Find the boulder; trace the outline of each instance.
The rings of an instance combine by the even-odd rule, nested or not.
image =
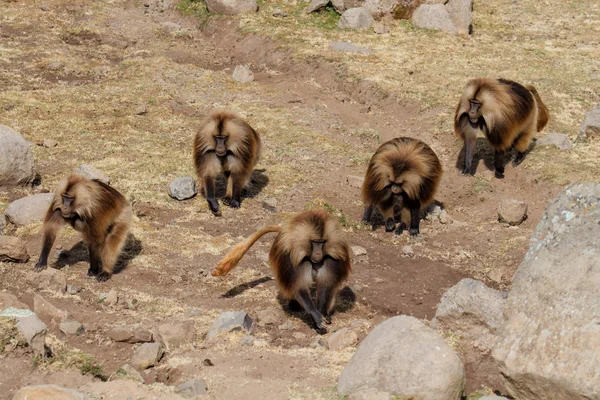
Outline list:
[[[155,340],[163,344],[167,351],[174,349],[183,345],[193,343],[195,332],[195,328],[193,320],[180,323],[168,323],[157,326],[154,334]]]
[[[503,309],[505,304],[506,294],[488,287],[480,281],[465,278],[443,294],[431,325],[436,326],[440,325],[445,329],[460,334],[465,337],[478,342],[481,347],[490,349],[494,336],[503,323]]]
[[[342,28],[358,30],[370,28],[375,22],[372,16],[366,8],[360,7],[355,8],[351,8],[344,11],[337,24],[338,28]]]
[[[27,386],[16,392],[12,398],[12,400],[84,400],[84,395],[81,393],[72,389],[65,388],[55,385],[38,385],[36,386]]]
[[[600,236],[600,183],[571,185],[549,204],[531,239],[530,246],[512,281],[512,286],[504,310],[505,322],[499,330],[497,340],[492,355],[506,380],[506,389],[512,397],[522,400],[544,399],[567,400],[600,399],[599,349],[600,345],[600,258],[597,241]]]
[[[243,84],[248,83],[254,81],[254,76],[252,71],[248,67],[241,65],[237,65],[234,70],[232,74],[232,77],[235,81]]]
[[[93,180],[98,180],[108,185],[110,184],[110,177],[101,171],[89,164],[84,164],[77,167],[73,172],[74,173]]]
[[[448,0],[445,6],[456,29],[458,34],[467,35],[471,33],[472,29],[472,0]]]
[[[337,13],[341,14],[346,10],[345,1],[343,0],[331,0],[331,3]]]
[[[256,0],[205,0],[205,3],[209,12],[218,14],[231,15],[235,15],[243,13],[255,12],[259,9]]]
[[[309,4],[306,10],[306,13],[309,13],[317,11],[323,8],[329,4],[329,0],[312,0]]]
[[[153,366],[157,364],[160,360],[164,354],[164,352],[162,344],[155,342],[151,343],[145,343],[143,344],[135,350],[131,360],[131,365],[136,368],[143,370]]]
[[[498,220],[513,226],[520,225],[523,221],[527,219],[527,213],[528,207],[527,203],[522,201],[511,199],[504,199],[499,202],[498,208]]]
[[[29,144],[18,132],[7,126],[0,124],[0,187],[5,186],[11,186],[29,184],[35,179],[34,161],[34,157]]]
[[[550,132],[545,136],[536,140],[535,145],[537,147],[550,146],[554,146],[561,150],[568,150],[572,148],[571,142],[569,138],[566,134],[554,132]]]
[[[192,198],[197,194],[197,192],[194,178],[190,176],[186,176],[177,178],[170,183],[167,188],[168,195],[173,198],[177,200],[184,200]]]
[[[42,221],[51,203],[53,197],[53,193],[41,193],[39,194],[30,195],[12,202],[5,211],[5,215],[8,221],[18,226],[28,225],[29,224]]]
[[[75,336],[79,335],[84,332],[84,328],[82,324],[80,322],[73,320],[67,320],[59,324],[59,327],[60,331],[66,335],[75,335]]]
[[[51,304],[48,300],[45,299],[40,295],[36,293],[34,296],[34,310],[35,314],[39,316],[43,320],[49,323],[58,323],[66,321],[68,318],[68,312],[60,309]]]
[[[354,355],[344,369],[338,381],[337,389],[340,394],[346,395],[364,388],[374,388],[396,396],[411,397],[427,400],[457,400],[461,398],[465,383],[465,375],[463,363],[459,357],[434,330],[426,326],[416,318],[407,316],[399,316],[388,319],[379,325],[362,341]]]
[[[26,243],[23,239],[16,237],[0,235],[0,262],[4,261],[19,262],[23,263],[29,261],[29,256],[26,247]]]
[[[32,315],[18,318],[17,327],[22,335],[24,337],[28,344],[34,351],[38,355],[45,353],[45,336],[47,332],[47,327],[33,312]]]
[[[585,116],[580,131],[579,136],[585,138],[600,137],[600,105],[598,105],[588,112]]]
[[[143,342],[151,342],[153,338],[153,334],[149,331],[144,329],[137,326],[117,326],[108,331],[107,334],[110,338],[116,342],[125,342],[133,344]]]
[[[411,20],[413,25],[419,28],[441,30],[453,33],[459,33],[453,22],[449,12],[444,4],[422,4],[413,12]]]
[[[251,317],[245,312],[239,311],[237,312],[224,312],[220,314],[211,326],[207,334],[207,338],[211,339],[223,334],[231,332],[243,330],[251,334],[253,322]]]

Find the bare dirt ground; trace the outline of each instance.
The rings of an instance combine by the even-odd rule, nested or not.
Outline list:
[[[5,399],[26,384],[55,383],[91,391],[99,376],[108,377],[131,358],[134,345],[112,342],[105,334],[112,326],[137,323],[148,328],[170,321],[195,321],[196,343],[169,352],[161,363],[142,375],[159,399],[166,388],[194,377],[206,379],[213,399],[264,398],[275,399],[336,398],[335,382],[354,349],[334,351],[310,347],[317,336],[302,313],[290,313],[277,301],[277,290],[266,261],[270,240],[259,241],[236,270],[223,279],[210,277],[210,270],[232,245],[262,225],[281,222],[294,213],[310,207],[323,207],[339,216],[351,244],[365,247],[367,255],[354,258],[353,274],[338,303],[332,327],[363,326],[355,320],[367,320],[369,327],[357,328],[361,339],[381,320],[400,313],[431,320],[442,293],[465,276],[475,277],[496,288],[507,289],[546,205],[568,182],[598,180],[598,142],[575,141],[573,149],[535,148],[519,168],[507,167],[505,180],[493,179],[490,150],[481,139],[476,176],[462,176],[456,168],[461,146],[452,133],[453,110],[467,79],[478,75],[501,76],[536,85],[553,116],[545,132],[560,131],[575,140],[583,114],[599,101],[600,85],[600,5],[591,0],[576,0],[550,4],[534,0],[475,2],[474,36],[466,38],[414,29],[406,22],[392,23],[389,35],[334,30],[332,11],[309,17],[302,13],[303,3],[265,1],[257,14],[233,18],[207,17],[197,3],[184,1],[164,11],[163,2],[114,0],[105,2],[50,0],[43,2],[0,2],[0,123],[13,127],[34,144],[53,138],[59,146],[34,148],[42,189],[52,190],[61,178],[79,164],[90,163],[111,176],[111,184],[129,197],[135,208],[134,245],[130,246],[125,268],[104,284],[86,278],[87,256],[75,233],[66,229],[56,243],[68,252],[55,266],[65,272],[69,283],[83,287],[79,295],[48,295],[49,300],[86,326],[84,335],[67,338],[52,324],[51,339],[63,346],[65,356],[50,361],[38,360],[18,350],[0,356],[0,391]],[[372,152],[384,141],[404,134],[427,141],[441,158],[445,172],[437,199],[449,215],[449,222],[428,215],[418,238],[386,234],[381,227],[374,232],[359,223],[362,210],[358,187],[347,184],[347,175],[363,175]],[[200,118],[214,107],[226,106],[242,114],[263,137],[264,153],[240,210],[223,209],[223,218],[212,217],[202,195],[181,203],[167,197],[165,186],[175,177],[192,174],[191,141]],[[251,315],[270,306],[281,310],[281,323],[290,322],[294,329],[255,326],[253,346],[242,345],[242,335],[232,335],[209,344],[202,337],[221,310],[245,310]],[[41,247],[38,224],[9,231],[28,240],[29,264],[0,263],[1,287],[32,307],[32,269]],[[467,392],[473,398],[503,387],[489,358],[463,349],[468,371]],[[502,197],[528,201],[530,217],[517,228],[497,223],[497,203]],[[373,50],[370,56],[332,51],[327,46],[333,40],[350,41]],[[256,80],[244,86],[231,79],[234,66],[243,63],[252,67]],[[115,288],[122,299],[113,308],[97,301],[100,293]],[[15,190],[0,194],[0,212],[13,200],[33,191]],[[87,354],[102,371],[81,368],[80,354]],[[279,203],[275,213],[262,209],[261,200],[272,197]],[[290,13],[286,18],[271,17],[275,5]],[[146,115],[135,115],[139,104],[147,107]],[[447,337],[459,349],[461,338]]]

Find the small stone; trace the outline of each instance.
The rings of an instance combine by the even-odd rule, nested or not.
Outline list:
[[[267,210],[272,212],[276,212],[278,203],[276,199],[272,198],[267,198],[262,200],[262,207]]]
[[[67,293],[71,295],[75,295],[79,293],[82,289],[81,287],[69,284],[67,286]]]
[[[385,34],[389,32],[389,30],[388,26],[380,22],[376,22],[373,27],[376,34]]]
[[[67,282],[65,274],[63,271],[52,268],[48,268],[38,273],[34,274],[31,280],[32,283],[36,288],[55,293],[66,293]]]
[[[83,176],[89,179],[95,179],[100,181],[108,185],[110,184],[110,177],[103,173],[103,172],[88,164],[82,164],[76,168],[73,172],[76,174]]]
[[[329,350],[340,350],[347,347],[354,346],[358,343],[358,337],[356,333],[352,330],[348,328],[343,328],[333,333],[327,340]]]
[[[329,2],[329,0],[312,0],[308,6],[306,10],[306,14],[311,13],[317,11],[325,7]]]
[[[52,148],[57,146],[58,144],[58,142],[52,139],[44,139],[43,144],[44,147],[48,148]]]
[[[155,342],[153,343],[145,343],[143,344],[135,350],[131,361],[132,367],[143,370],[153,366],[157,364],[163,356],[164,352],[162,344]]]
[[[275,7],[272,12],[272,16],[277,17],[283,18],[288,16],[288,14],[279,7]]]
[[[268,308],[263,310],[259,310],[256,314],[257,320],[257,324],[261,327],[268,325],[273,325],[278,324],[282,320],[282,316],[279,310],[273,307]]]
[[[4,108],[6,111],[10,111],[14,109],[15,107],[15,105],[13,104],[6,104],[4,107]]]
[[[287,321],[277,327],[280,330],[290,330],[295,329],[295,325],[294,323],[290,321]]]
[[[84,332],[84,328],[82,324],[80,322],[73,320],[67,320],[61,323],[60,323],[59,327],[60,331],[64,333],[66,335],[75,335],[75,336],[79,335]]]
[[[356,256],[366,256],[367,254],[367,250],[364,248],[360,246],[351,246],[352,253]]]
[[[53,71],[58,71],[64,69],[65,65],[65,63],[60,61],[55,61],[48,64],[47,69]]]
[[[145,115],[147,114],[147,110],[146,106],[142,104],[143,105],[140,105],[136,106],[135,111],[135,115]]]
[[[84,395],[80,392],[55,385],[38,385],[36,386],[27,386],[22,388],[13,395],[12,400],[84,400]]]
[[[23,239],[16,237],[0,235],[0,262],[5,261],[15,262],[19,262],[23,263],[29,261],[29,256],[26,247],[26,243]]]
[[[371,54],[371,50],[360,46],[357,46],[347,42],[332,42],[329,47],[331,50],[348,52],[361,54],[366,55]]]
[[[337,24],[338,27],[341,28],[353,29],[358,30],[370,28],[375,22],[370,12],[366,8],[360,7],[352,8],[345,11],[340,18]]]
[[[498,220],[501,222],[507,223],[512,226],[519,225],[525,220],[527,219],[527,213],[528,207],[527,203],[522,201],[511,199],[502,199],[498,207]]]
[[[401,252],[402,250],[403,255],[407,256],[409,257],[414,256],[414,252],[411,246],[405,245],[407,246],[403,246]]]
[[[194,398],[198,396],[208,395],[207,386],[204,380],[198,379],[194,379],[189,381],[188,381],[177,386],[174,391],[181,396],[185,398]]]
[[[568,150],[572,148],[572,145],[570,141],[568,136],[565,134],[554,132],[549,132],[546,136],[539,139],[538,138],[534,145],[542,147],[545,146],[554,146],[561,150]]]
[[[163,344],[168,352],[169,351],[187,344],[193,343],[195,334],[195,325],[193,321],[187,321],[180,323],[168,323],[157,326],[154,333],[155,340]]]
[[[247,67],[242,65],[237,65],[239,66],[236,66],[232,75],[233,79],[238,82],[244,84],[254,81],[254,76],[251,70]]]
[[[30,347],[38,354],[44,354],[45,350],[44,348],[45,344],[45,336],[47,332],[47,327],[40,319],[37,315],[33,314],[22,318],[18,318],[17,327],[22,336],[24,337]]]
[[[347,175],[346,178],[347,184],[352,187],[361,189],[360,188],[362,187],[364,181],[364,177],[351,175]]]
[[[112,289],[107,293],[101,293],[99,297],[99,302],[106,305],[111,306],[113,306],[117,304],[119,298],[117,292],[113,289]]]
[[[142,383],[144,383],[144,380],[141,374],[134,368],[130,364],[125,364],[120,367],[117,371],[115,375],[115,379],[127,379]]]
[[[107,332],[108,337],[109,337],[116,342],[125,342],[133,344],[143,342],[151,342],[153,338],[153,334],[150,331],[137,326],[118,326],[113,328]]]
[[[53,198],[53,193],[41,193],[39,194],[30,195],[14,201],[10,203],[5,212],[5,215],[9,222],[18,226],[22,226],[42,221]]]
[[[251,334],[253,321],[251,317],[244,311],[239,311],[237,312],[222,312],[213,323],[207,334],[207,338],[211,339],[230,332],[241,331],[245,331]]]
[[[318,337],[311,343],[310,347],[316,349],[325,348],[327,347],[327,343],[323,337]]]
[[[392,400],[392,395],[387,392],[381,391],[375,388],[366,388],[352,393],[348,396],[348,400]]]
[[[63,322],[67,320],[69,315],[68,312],[60,309],[51,304],[48,300],[45,299],[40,295],[36,293],[34,296],[34,310],[35,314],[39,316],[43,320],[47,321],[51,323],[58,323]]]
[[[252,336],[250,335],[246,335],[241,339],[240,344],[243,345],[247,346],[251,346],[254,344],[255,340],[256,339]]]
[[[176,32],[182,29],[181,25],[171,21],[166,21],[161,24],[164,32],[168,34],[175,32]]]
[[[451,224],[452,222],[452,221],[445,210],[441,210],[443,211],[439,214],[438,218],[441,224]]]
[[[598,105],[588,112],[585,116],[580,131],[579,136],[584,138],[599,137],[600,135],[600,105]]]
[[[194,178],[190,176],[186,176],[177,178],[168,185],[167,190],[169,196],[177,200],[184,200],[192,198],[197,194],[196,186]]]

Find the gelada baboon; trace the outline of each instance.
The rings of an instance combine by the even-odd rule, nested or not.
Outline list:
[[[261,141],[257,132],[240,117],[233,113],[223,110],[215,110],[202,122],[194,140],[194,161],[197,174],[201,180],[210,210],[216,216],[220,216],[221,212],[215,196],[215,177],[222,171],[227,180],[226,198],[231,208],[239,208],[241,201],[241,191],[248,182],[255,166],[260,157]]]
[[[440,181],[442,170],[441,164],[437,156],[429,146],[420,140],[406,137],[401,137],[389,141],[381,145],[370,160],[362,188],[362,199],[365,207],[363,217],[364,223],[370,223],[374,208],[377,208],[385,220],[385,227],[387,232],[395,231],[396,223],[394,216],[394,205],[396,200],[400,202],[402,221],[396,233],[400,234],[410,223],[409,233],[413,235],[419,234],[419,216],[421,208],[428,205],[433,199]],[[410,210],[410,222],[408,221],[406,210]]]
[[[269,259],[282,295],[292,303],[296,301],[309,313],[314,321],[317,332],[327,333],[324,323],[331,323],[330,315],[338,292],[351,271],[349,248],[337,220],[322,210],[310,210],[298,214],[284,227],[268,226],[256,232],[245,241],[237,245],[226,255],[213,272],[214,277],[224,275],[234,268],[253,244],[266,233],[274,232],[278,233],[270,250]],[[317,306],[313,302],[309,287],[316,282]]]
[[[88,275],[96,277],[98,281],[104,281],[110,278],[119,255],[126,241],[132,220],[132,209],[124,196],[115,189],[97,180],[91,180],[78,175],[70,175],[59,183],[43,223],[43,248],[35,268],[36,272],[46,268],[49,253],[52,248],[58,232],[66,222],[76,230],[82,233],[83,238],[89,248],[90,264]]]
[[[513,162],[513,166],[519,165],[524,159],[535,132],[541,131],[549,121],[549,113],[534,86],[525,86],[509,80],[501,79],[477,78],[469,82],[461,98],[455,113],[454,129],[457,136],[465,142],[465,165],[462,173],[467,174],[471,173],[472,160],[478,132],[482,131],[495,151],[495,168],[497,177],[502,177],[504,173],[504,154],[513,145],[518,152]]]

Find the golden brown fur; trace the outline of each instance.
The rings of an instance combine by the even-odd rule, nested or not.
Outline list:
[[[322,323],[324,318],[327,321],[339,289],[351,272],[349,248],[337,220],[321,210],[310,210],[298,214],[285,227],[269,226],[257,231],[247,240],[237,245],[226,255],[213,272],[214,276],[224,275],[234,268],[251,246],[263,235],[270,232],[278,232],[269,254],[269,259],[282,293],[288,299],[298,301],[313,318],[318,330],[323,333],[327,331]],[[310,287],[314,281],[317,286],[317,308],[310,297]],[[315,247],[322,257],[315,262]]]
[[[373,209],[377,208],[386,221],[386,231],[395,230],[394,209],[395,199],[400,199],[403,210],[410,209],[410,233],[414,235],[419,233],[419,212],[421,208],[432,202],[441,178],[442,168],[439,159],[430,147],[422,141],[406,137],[401,137],[389,141],[381,145],[371,159],[367,170],[362,188],[362,198],[365,208],[363,221],[369,223]],[[402,221],[401,230],[408,221]]]
[[[495,151],[495,164],[497,175],[501,176],[504,171],[503,158],[506,151],[512,146],[519,152],[513,164],[519,165],[524,158],[535,133],[541,131],[549,121],[549,114],[536,89],[532,86],[525,87],[515,82],[502,79],[478,78],[469,82],[460,100],[455,113],[454,128],[456,135],[465,142],[465,167],[462,173],[470,173],[473,154],[478,133],[482,131]]]
[[[70,175],[59,183],[50,206],[46,214],[43,225],[43,249],[35,268],[38,272],[46,267],[48,255],[54,243],[58,231],[65,223],[69,223],[73,228],[82,233],[84,241],[88,244],[90,253],[90,267],[88,274],[97,276],[98,281],[108,280],[112,274],[115,264],[128,236],[132,218],[132,211],[129,204],[122,194],[113,188],[97,180],[91,180],[78,175]]]
[[[217,216],[221,215],[218,203],[215,198],[215,178],[222,171],[228,180],[226,197],[229,201],[229,205],[234,208],[239,208],[241,200],[241,190],[248,182],[255,166],[260,157],[261,143],[259,134],[239,116],[226,110],[215,110],[210,113],[206,119],[202,122],[194,140],[193,150],[195,167],[204,189],[210,209]]]

